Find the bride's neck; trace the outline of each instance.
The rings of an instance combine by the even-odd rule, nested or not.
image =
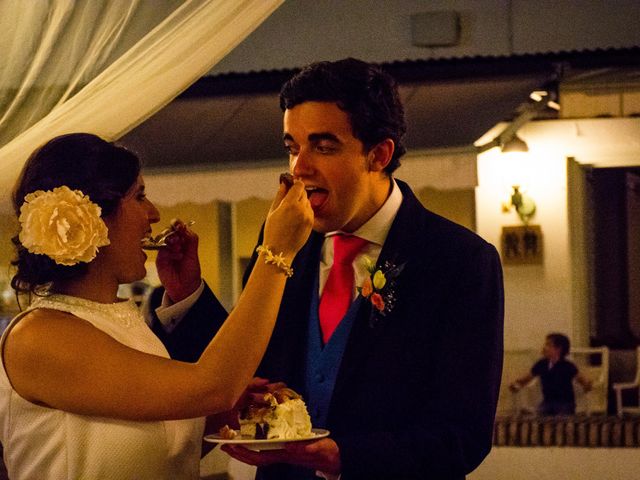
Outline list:
[[[56,283],[51,290],[56,293],[73,296],[101,303],[113,303],[118,301],[117,293],[118,289],[117,282],[107,280],[103,278],[94,278],[97,276],[88,274],[79,278]]]

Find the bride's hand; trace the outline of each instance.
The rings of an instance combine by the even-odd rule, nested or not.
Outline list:
[[[314,216],[302,181],[296,179],[293,184],[288,190],[285,184],[281,183],[279,189],[268,213],[264,231],[264,244],[270,248],[276,254],[282,252],[285,258],[290,262],[307,240],[312,228]]]

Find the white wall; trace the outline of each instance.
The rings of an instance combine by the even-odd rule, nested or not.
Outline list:
[[[512,349],[540,347],[546,334],[552,330],[572,334],[570,267],[567,236],[567,210],[565,157],[559,152],[538,152],[532,147],[529,153],[515,153],[503,154],[495,149],[480,155],[478,161],[479,186],[476,190],[477,232],[484,238],[500,248],[502,226],[523,225],[515,212],[502,213],[501,203],[509,200],[513,185],[517,185],[536,202],[537,210],[530,224],[541,226],[543,237],[543,265],[507,265],[503,266],[505,289],[505,348]]]
[[[277,190],[279,174],[289,169],[285,158],[257,164],[237,164],[232,167],[186,172],[144,172],[147,193],[150,199],[159,205],[168,206],[185,202],[203,204],[218,200],[235,202],[254,197],[271,200]],[[396,173],[396,177],[405,181],[416,190],[426,187],[448,190],[472,188],[477,184],[476,157],[474,150],[464,149],[451,149],[426,152],[412,152],[403,157],[401,166]]]
[[[505,266],[505,349],[540,348],[546,333],[552,330],[564,332],[574,339],[581,339],[574,346],[589,346],[583,343],[588,337],[585,320],[579,317],[572,289],[572,251],[569,242],[569,230],[567,208],[567,157],[575,157],[579,162],[601,167],[640,165],[640,118],[614,118],[606,119],[551,120],[527,123],[517,134],[528,143],[529,152],[522,154],[503,154],[493,148],[478,157],[478,175],[479,185],[476,191],[477,225],[479,234],[492,243],[500,245],[501,226],[521,224],[515,213],[504,214],[501,210],[501,203],[508,200],[512,185],[519,184],[537,203],[537,212],[531,223],[541,225],[544,245],[544,261],[542,265]],[[485,144],[505,127],[501,123],[476,143]]]

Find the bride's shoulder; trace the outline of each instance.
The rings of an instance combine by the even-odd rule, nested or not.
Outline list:
[[[28,312],[17,322],[10,326],[10,330],[6,333],[2,347],[2,360],[12,381],[23,374],[27,375],[36,365],[41,366],[45,363],[59,363],[73,358],[83,346],[90,345],[97,331],[90,323],[69,313],[54,309],[38,308]]]
[[[78,317],[68,312],[47,308],[35,308],[27,313],[12,327],[7,336],[7,340],[28,344],[37,340],[41,341],[54,340],[61,333],[70,329],[75,329],[86,322],[83,321]]]
[[[49,308],[35,308],[24,315],[16,327],[21,326],[39,325],[43,322],[63,322],[79,318],[74,315],[65,311]]]
[[[78,354],[84,345],[91,344],[85,339],[87,328],[85,322],[69,313],[55,309],[37,308],[26,313],[13,324],[5,336],[2,351],[2,361],[8,379],[15,391],[28,401],[39,404],[47,404],[41,394],[51,387],[51,382],[64,382],[68,380],[68,373],[78,362]]]

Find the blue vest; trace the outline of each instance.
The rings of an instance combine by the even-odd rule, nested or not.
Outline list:
[[[330,338],[328,343],[323,347],[318,311],[319,304],[318,281],[316,280],[312,296],[310,311],[308,318],[309,323],[308,328],[305,375],[306,401],[313,426],[317,428],[326,428],[327,416],[337,376],[349,335],[352,326],[362,299],[361,295],[357,296]]]

